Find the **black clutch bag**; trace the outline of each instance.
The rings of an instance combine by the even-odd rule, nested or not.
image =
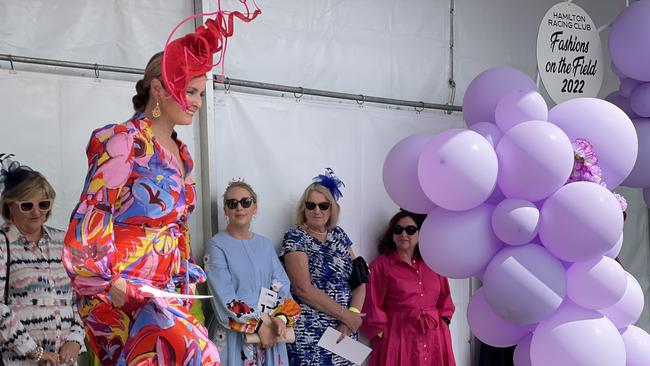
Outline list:
[[[352,271],[348,281],[350,288],[353,290],[359,286],[364,283],[368,283],[369,275],[369,268],[365,260],[361,256],[357,256],[352,262]]]

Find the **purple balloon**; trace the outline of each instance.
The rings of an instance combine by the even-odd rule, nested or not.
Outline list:
[[[451,211],[438,207],[431,211],[425,220],[420,230],[419,245],[421,256],[431,269],[444,276],[454,278],[465,278],[479,274],[502,245],[491,229],[490,221],[494,206],[484,204],[471,210],[463,211]]]
[[[546,121],[548,116],[548,107],[543,97],[537,91],[528,89],[526,90],[517,89],[510,92],[502,97],[499,101],[496,107],[495,116],[496,123],[501,130],[505,132],[514,126],[525,121],[536,120]]]
[[[532,362],[530,358],[530,349],[532,338],[532,333],[518,342],[515,349],[513,356],[514,366],[532,366]]]
[[[604,254],[606,256],[612,258],[616,258],[619,254],[622,248],[624,237],[623,233],[621,233],[621,235],[615,246],[609,251]]]
[[[617,91],[616,91],[609,94],[605,99],[607,101],[615,105],[623,111],[630,119],[634,119],[639,117],[634,112],[631,107],[629,98],[624,97]]]
[[[612,71],[617,77],[622,78],[627,78],[627,74],[626,76],[614,63],[610,63],[611,69]]]
[[[418,162],[418,175],[421,188],[429,199],[437,205],[449,210],[467,210],[479,206],[490,196],[496,184],[498,169],[498,163],[495,151],[488,141],[475,131],[464,129],[452,129],[437,134],[423,149]]]
[[[642,329],[635,326],[631,325],[621,331],[621,335],[625,346],[626,354],[626,366],[646,366],[650,365],[650,335]]]
[[[546,249],[538,245],[531,244],[523,246],[504,248],[491,260],[486,269],[483,279],[486,299],[494,311],[503,318],[517,324],[533,324],[543,320],[559,308],[566,294],[566,273],[562,263],[551,255]]]
[[[637,158],[638,146],[636,132],[630,119],[623,111],[607,101],[594,98],[575,98],[562,103],[549,110],[549,121],[560,127],[572,141],[578,138],[587,139],[592,145],[598,159],[598,164],[602,171],[602,177],[608,188],[613,189],[620,185],[631,171]]]
[[[555,314],[540,323],[533,333],[531,344],[531,360],[533,365],[572,366],[625,366],[626,360],[625,348],[623,340],[615,326],[611,322],[596,311],[582,308],[567,300]]]
[[[638,115],[642,117],[650,117],[650,83],[645,82],[641,84],[633,90],[630,96],[630,105],[633,111]]]
[[[622,78],[621,80],[620,78],[619,93],[620,95],[625,98],[630,98],[631,95],[633,90],[640,84],[640,82],[634,79],[628,78]]]
[[[561,129],[550,123],[542,121],[529,121],[517,125],[510,129],[502,138],[498,145],[496,150],[499,161],[499,171],[497,183],[503,193],[510,198],[519,198],[531,201],[537,201],[545,198],[561,187],[568,179],[573,168],[574,160],[574,153],[569,139]]]
[[[467,316],[469,324],[473,334],[484,343],[497,347],[508,347],[516,344],[524,337],[530,333],[530,328],[510,322],[500,317],[494,312],[486,301],[483,288],[480,288],[474,293],[469,302],[467,310]]]
[[[427,213],[437,206],[428,199],[420,185],[417,173],[419,156],[426,145],[430,142],[433,137],[431,134],[416,134],[407,137],[398,142],[390,151],[385,160],[383,168],[383,180],[385,188],[391,199],[399,206],[409,211],[422,214]]]
[[[621,329],[635,323],[639,318],[643,310],[644,304],[644,295],[638,282],[631,274],[627,273],[626,289],[622,298],[615,304],[609,307],[598,310],[604,315],[619,329]]]
[[[567,294],[572,301],[581,306],[590,309],[596,310],[611,306],[618,302],[623,296],[627,285],[627,278],[626,273],[620,264],[610,257],[603,257],[593,260],[574,263],[567,271]]]
[[[493,123],[487,122],[479,122],[470,126],[469,128],[474,131],[478,133],[482,136],[487,139],[490,144],[494,147],[498,144],[503,134],[499,128]]]
[[[631,4],[621,12],[612,24],[609,34],[609,47],[612,61],[620,71],[629,77],[639,80],[646,81],[650,81],[650,68],[647,67],[650,63],[650,31],[650,2],[646,1],[638,1],[629,3]]]
[[[565,261],[574,262],[583,261],[598,258],[613,248],[619,239],[623,229],[623,217],[620,204],[616,198],[610,191],[598,184],[584,181],[571,183],[564,186],[546,200],[541,209],[539,236],[544,246],[557,257]]]
[[[497,104],[501,97],[513,90],[517,89],[530,90],[537,90],[535,82],[529,76],[518,70],[508,67],[499,67],[486,70],[482,72],[471,81],[466,90],[463,100],[463,114],[466,124],[470,126],[478,122],[491,122],[495,121],[495,112]]]
[[[648,169],[650,162],[650,119],[643,119],[639,118],[634,120],[634,127],[635,127],[638,140],[638,154],[633,168],[629,174],[625,179],[623,183],[625,186],[643,188],[650,187],[650,169]]]
[[[491,222],[495,233],[500,240],[509,245],[519,245],[527,243],[534,239],[537,234],[540,214],[538,208],[532,203],[528,201],[519,199],[505,199],[497,205],[493,213]]]

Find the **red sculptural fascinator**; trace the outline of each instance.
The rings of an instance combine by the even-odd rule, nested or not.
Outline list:
[[[195,14],[185,19],[174,28],[168,38],[163,52],[161,72],[164,85],[173,98],[180,104],[183,109],[187,109],[188,105],[185,96],[185,89],[192,78],[206,74],[215,66],[222,65],[221,75],[224,76],[223,64],[228,38],[232,36],[234,31],[234,21],[235,17],[247,23],[255,19],[262,12],[254,1],[255,10],[251,11],[246,0],[238,0],[245,8],[245,12],[233,11],[223,11],[219,0],[218,11],[207,13]],[[193,32],[175,40],[171,40],[177,29],[186,22],[200,16],[211,17],[217,15],[214,19],[210,18]],[[215,64],[213,54],[219,54]]]

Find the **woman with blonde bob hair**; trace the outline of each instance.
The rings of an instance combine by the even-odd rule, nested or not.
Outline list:
[[[291,365],[352,365],[348,361],[317,346],[318,341],[328,327],[336,328],[343,335],[358,339],[357,331],[363,321],[359,310],[364,303],[366,279],[359,277],[355,265],[358,261],[352,250],[352,242],[344,231],[337,225],[340,208],[337,201],[342,195],[339,189],[343,184],[329,167],[324,173],[314,178],[314,182],[306,188],[297,206],[293,228],[285,233],[280,256],[285,265],[291,284],[292,293],[302,308],[300,319],[295,326],[296,342],[287,346]]]
[[[56,194],[49,182],[41,173],[10,159],[12,155],[0,154],[0,204],[3,223],[0,227],[0,278],[0,312],[0,352],[3,365],[62,364],[76,364],[79,353],[85,350],[83,344],[84,336],[80,318],[73,297],[73,290],[62,263],[64,232],[45,225],[50,216]]]

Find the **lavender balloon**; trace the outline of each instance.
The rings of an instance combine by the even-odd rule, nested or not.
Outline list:
[[[631,274],[626,273],[627,277],[626,288],[624,295],[617,303],[609,307],[598,310],[604,315],[618,328],[621,329],[635,323],[639,318],[643,310],[644,304],[644,294],[637,280],[631,275]]]
[[[463,101],[463,116],[468,127],[478,122],[491,122],[495,121],[495,112],[498,101],[506,94],[515,89],[530,90],[535,90],[537,89],[534,81],[530,77],[519,70],[507,67],[498,67],[483,71],[472,80],[466,89]]]
[[[617,302],[623,297],[627,284],[627,278],[626,273],[620,264],[613,259],[608,257],[603,257],[593,260],[574,263],[567,271],[567,294],[572,301],[585,308],[596,310],[611,306]]]
[[[531,360],[533,365],[551,366],[626,366],[626,355],[623,340],[615,326],[606,318],[595,311],[582,308],[567,300],[555,314],[540,323],[533,333],[531,344]]]
[[[565,270],[561,262],[555,258],[541,246],[533,244],[522,246],[504,248],[491,260],[486,269],[483,279],[486,299],[494,311],[503,318],[517,324],[533,324],[543,320],[559,308],[566,294],[566,277]]]
[[[496,123],[502,131],[506,131],[519,123],[532,120],[539,120],[543,121],[547,120],[548,112],[548,107],[541,94],[534,90],[524,90],[518,89],[512,91],[501,98],[496,106],[495,117]]]
[[[507,244],[514,245],[520,245],[530,242],[537,234],[540,214],[538,208],[532,203],[528,201],[519,199],[505,199],[497,205],[493,213],[491,223],[495,233],[500,240]]]
[[[574,153],[569,139],[561,129],[550,123],[542,121],[528,121],[512,127],[502,138],[497,146],[496,151],[499,161],[499,171],[497,183],[501,190],[507,197],[524,199],[532,202],[544,199],[565,184],[571,173],[574,161]]]
[[[612,258],[616,258],[619,254],[622,248],[622,247],[624,240],[624,236],[622,232],[621,235],[615,246],[609,251],[603,255]]]
[[[625,346],[626,354],[626,366],[646,366],[650,365],[650,335],[642,329],[635,326],[631,325],[621,331],[621,335]]]
[[[548,120],[561,128],[572,141],[578,138],[584,138],[590,142],[598,159],[598,164],[602,171],[602,178],[609,189],[613,189],[622,183],[625,178],[631,171],[637,158],[638,146],[636,132],[630,119],[623,111],[607,101],[594,98],[575,98],[562,103],[549,110]]]
[[[494,206],[484,204],[471,210],[463,211],[451,211],[438,207],[431,211],[421,227],[419,239],[419,248],[422,257],[430,268],[441,275],[453,278],[465,278],[479,274],[502,245],[492,231],[490,223],[492,213]]]
[[[416,134],[407,137],[398,142],[390,151],[385,160],[383,167],[383,180],[386,191],[394,202],[399,206],[409,211],[417,213],[427,213],[436,207],[427,197],[420,186],[417,171],[419,157],[422,151],[434,136],[431,134]]]
[[[621,80],[620,78],[619,93],[621,96],[626,98],[630,98],[631,95],[633,90],[640,84],[640,82],[634,79],[628,78],[622,78]]]
[[[650,117],[650,83],[644,83],[639,85],[631,92],[630,99],[630,105],[635,114],[642,117]]]
[[[598,258],[613,248],[620,237],[623,227],[623,217],[620,204],[616,198],[610,191],[598,184],[590,182],[574,182],[564,186],[545,201],[541,209],[539,236],[544,246],[559,259],[570,262],[583,261]]]
[[[479,122],[470,126],[469,128],[474,131],[478,133],[482,136],[495,148],[503,135],[501,131],[494,123],[486,122]]]
[[[502,318],[494,312],[486,301],[483,288],[479,288],[472,296],[469,302],[467,310],[467,319],[473,334],[484,343],[497,347],[508,347],[516,344],[524,337],[530,333],[530,327],[515,324]]]
[[[623,184],[630,187],[637,187],[639,188],[650,187],[650,169],[648,169],[650,162],[650,119],[643,119],[639,118],[634,120],[634,125],[638,139],[638,155],[632,170],[631,171],[624,181]]]
[[[530,358],[530,350],[532,338],[532,333],[518,342],[515,349],[513,356],[514,366],[532,366],[532,362]]]
[[[476,207],[485,201],[491,194],[496,184],[498,169],[498,163],[496,153],[488,141],[475,131],[464,129],[451,129],[438,134],[423,148],[418,163],[418,174],[420,186],[427,197],[437,205],[449,210],[467,210]]]
[[[639,80],[646,81],[650,81],[650,49],[650,11],[650,1],[643,1],[633,2],[619,14],[613,23],[609,32],[609,47],[612,61],[620,71],[627,76]]]

